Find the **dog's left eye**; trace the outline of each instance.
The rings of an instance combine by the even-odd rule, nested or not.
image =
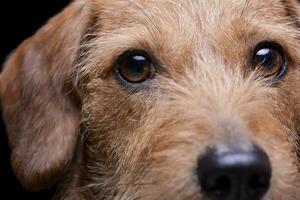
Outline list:
[[[282,49],[279,45],[271,43],[260,44],[259,46],[256,50],[253,57],[252,62],[253,69],[259,73],[263,76],[267,78],[276,78],[281,77],[284,73],[286,69],[286,65],[287,65],[286,59]]]
[[[154,73],[154,69],[152,60],[144,53],[136,52],[128,52],[130,53],[126,53],[120,57],[119,62],[118,60],[117,72],[120,78],[127,83],[134,84],[138,84],[144,82],[152,77]]]

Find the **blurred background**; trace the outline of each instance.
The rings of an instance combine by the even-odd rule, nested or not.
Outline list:
[[[0,69],[1,71],[2,65],[6,58],[22,41],[35,33],[42,25],[46,23],[49,18],[53,16],[65,7],[71,0],[24,0],[26,1],[18,0],[9,0],[0,2],[0,25],[1,29],[0,40]],[[24,190],[15,178],[11,170],[9,158],[9,147],[1,114],[0,115],[0,186],[0,199],[4,200],[8,199],[37,200],[45,200],[50,199],[51,194],[51,190],[37,193],[29,193]]]

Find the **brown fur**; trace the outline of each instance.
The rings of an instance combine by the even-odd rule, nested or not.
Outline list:
[[[194,172],[198,158],[210,145],[224,145],[234,138],[245,146],[255,143],[266,151],[271,160],[273,172],[270,189],[265,200],[291,200],[300,199],[299,162],[297,156],[300,127],[300,31],[298,16],[299,5],[293,0],[218,0],[214,1],[194,0],[129,0],[77,0],[25,42],[10,56],[0,77],[1,102],[12,150],[11,160],[15,174],[26,188],[34,191],[53,186],[59,186],[56,199],[203,199]],[[119,85],[112,73],[113,64],[118,56],[128,49],[146,49],[158,60],[163,69],[147,88],[134,93]],[[245,70],[254,45],[263,40],[277,41],[283,46],[289,57],[289,70],[285,77],[275,87],[263,80],[255,78],[255,73]]]

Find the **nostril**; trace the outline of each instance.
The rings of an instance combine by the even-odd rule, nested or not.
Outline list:
[[[224,194],[228,192],[229,190],[230,192],[231,186],[231,181],[229,177],[225,176],[221,176],[217,178],[215,183],[215,187],[213,188],[212,189],[219,192],[219,193],[223,193]]]
[[[263,193],[268,189],[269,185],[269,180],[270,178],[264,174],[252,174],[252,176],[250,176],[249,181],[248,187],[249,193],[255,194]]]
[[[232,195],[230,194],[234,193],[234,189],[235,191],[237,187],[236,181],[237,182],[236,178],[237,177],[231,176],[231,174],[221,173],[223,174],[218,174],[218,172],[214,173],[213,171],[200,175],[199,178],[202,192],[210,199],[216,200],[221,199],[232,199]]]
[[[230,192],[232,185],[230,178],[227,176],[223,175],[223,176],[216,177],[213,181],[213,179],[210,180],[210,183],[202,183],[203,188],[202,189],[207,192],[211,194],[214,194],[214,196],[224,196]]]

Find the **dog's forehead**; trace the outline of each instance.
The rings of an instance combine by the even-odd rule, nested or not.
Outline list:
[[[196,54],[199,57],[215,56],[216,51],[232,63],[241,62],[240,57],[248,54],[251,47],[254,43],[265,40],[275,40],[279,42],[284,46],[292,47],[297,33],[297,28],[293,7],[291,1],[275,0],[266,0],[262,1],[252,0],[219,0],[215,1],[199,0],[117,0],[115,1],[100,1],[98,14],[100,27],[98,31],[101,36],[98,39],[100,53],[96,56],[102,55],[104,60],[112,56],[112,60],[127,49],[138,48],[149,50],[161,61],[171,66],[181,66],[186,65],[188,61],[181,58]]]
[[[131,31],[140,31],[142,35],[144,29],[152,34],[170,36],[162,39],[167,40],[171,40],[175,38],[193,38],[204,39],[217,34],[222,31],[224,33],[231,28],[234,31],[240,32],[244,31],[251,32],[251,27],[256,26],[255,29],[263,28],[271,30],[274,26],[276,32],[276,25],[283,25],[295,23],[295,13],[290,0],[266,0],[262,1],[252,0],[219,0],[215,1],[199,0],[132,0],[128,1],[120,0],[102,2],[100,14],[102,30],[109,32],[119,29],[126,28],[129,36]]]
[[[112,18],[120,20],[115,22],[126,22],[130,23],[134,18],[147,18],[149,21],[152,17],[154,20],[158,18],[164,19],[165,22],[168,18],[168,16],[172,16],[171,20],[173,24],[177,21],[194,20],[192,21],[199,20],[203,23],[214,21],[220,18],[224,18],[229,16],[236,17],[246,17],[250,16],[255,18],[264,17],[284,16],[291,11],[290,5],[292,4],[290,0],[267,0],[263,1],[249,0],[225,0],[223,1],[219,0],[215,1],[199,0],[128,0],[130,1],[119,0],[115,1],[101,1],[102,10],[106,16],[108,15]]]

